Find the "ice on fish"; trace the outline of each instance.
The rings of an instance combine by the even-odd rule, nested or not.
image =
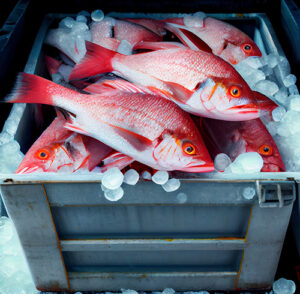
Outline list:
[[[177,201],[182,204],[186,202],[187,200],[187,195],[185,193],[181,192],[182,193],[178,193],[176,197]]]
[[[126,40],[121,40],[120,45],[118,47],[117,52],[122,54],[125,55],[131,55],[132,53],[132,47],[130,43]]]
[[[242,193],[244,198],[249,200],[253,199],[254,195],[255,197],[256,192],[254,188],[252,187],[248,187],[244,188],[244,189]]]
[[[96,22],[100,22],[104,17],[104,14],[102,10],[94,10],[91,14],[91,16],[92,20]]]
[[[273,284],[273,288],[274,294],[292,294],[296,291],[296,287],[294,282],[292,280],[288,280],[283,278],[280,278],[280,279],[274,282]]]
[[[116,201],[120,200],[123,196],[124,195],[124,191],[120,186],[119,188],[111,190],[106,190],[104,193],[105,198],[110,201]]]
[[[272,117],[275,122],[281,121],[284,117],[286,113],[286,109],[284,107],[280,106],[276,108],[272,111]]]
[[[248,84],[250,86],[251,90],[259,81],[267,79],[266,78],[266,76],[264,72],[260,70],[253,68],[252,68],[245,64],[240,62],[234,67]]]
[[[166,183],[162,185],[163,189],[167,192],[172,192],[178,190],[180,186],[180,181],[179,179],[171,178],[173,179],[169,179]]]
[[[228,155],[224,153],[220,153],[219,155],[218,153],[214,160],[214,165],[215,169],[219,171],[223,171],[231,164],[231,160]]]
[[[102,181],[101,181],[103,186],[108,189],[113,190],[118,188],[122,185],[124,177],[124,176],[120,170],[116,167],[109,169],[103,174]]]
[[[144,171],[141,176],[144,180],[151,180],[152,178],[151,173],[147,171]]]
[[[291,74],[290,74],[283,79],[283,83],[285,87],[289,87],[295,84],[297,79],[295,75]]]
[[[279,88],[276,83],[273,82],[268,80],[262,80],[255,84],[255,85],[253,89],[254,90],[259,92],[269,97],[273,96],[275,93],[279,91]]]
[[[256,56],[251,56],[239,62],[240,64],[241,62],[243,67],[244,65],[252,68],[257,69],[263,66],[263,63],[261,58]]]
[[[203,12],[197,12],[193,14],[186,14],[184,17],[184,25],[188,27],[193,27],[198,28],[203,27],[203,20],[208,16]]]
[[[152,177],[152,181],[157,184],[161,185],[165,184],[168,180],[169,179],[169,175],[167,171],[157,171]]]
[[[248,153],[243,153],[238,156],[234,161],[234,162],[227,167],[225,171],[227,172],[231,172],[235,174],[241,174],[254,173],[258,172],[262,169],[263,165],[263,160],[261,156],[256,152],[246,152]]]
[[[124,183],[131,185],[136,185],[139,179],[139,174],[136,170],[132,169],[129,169],[129,170],[125,172],[124,177]]]

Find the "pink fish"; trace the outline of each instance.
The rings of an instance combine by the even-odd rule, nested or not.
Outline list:
[[[35,142],[28,151],[15,173],[20,174],[25,174],[36,172],[74,172],[85,169],[91,171],[111,152],[111,148],[92,138],[75,133],[65,128],[64,125],[66,122],[65,118],[60,114],[59,114],[50,125]]]
[[[262,111],[270,111],[277,107],[273,101],[260,94],[260,101],[265,101],[259,104],[256,99],[256,93],[252,91],[244,80],[232,66],[220,58],[210,53],[182,48],[176,48],[165,50],[161,50],[127,56],[111,51],[92,43],[86,41],[87,52],[86,56],[75,67],[70,76],[70,79],[79,79],[85,77],[93,76],[101,73],[113,71],[120,76],[137,84],[158,89],[176,103],[184,110],[197,115],[225,120],[247,120],[256,118],[260,116]]]
[[[246,152],[257,152],[262,156],[264,163],[262,170],[262,172],[285,172],[285,167],[276,144],[266,128],[260,119],[251,120],[242,122],[232,122],[207,119],[202,119],[200,126],[200,130],[211,154],[213,157],[220,153],[225,153],[234,161],[237,156]]]
[[[158,35],[163,36],[166,34],[164,21],[160,20],[152,19],[140,18],[142,19],[124,19],[127,21],[135,23],[147,28]]]
[[[138,43],[145,41],[153,42],[162,40],[160,36],[144,27],[140,25],[126,21],[122,20],[114,19],[109,17],[105,17],[101,22],[94,22],[91,26],[92,41],[97,44],[114,51],[117,51],[119,45],[122,40],[125,40],[133,47]]]
[[[235,27],[225,22],[211,17],[207,17],[202,14],[200,18],[195,15],[188,15],[183,18],[174,18],[166,19],[167,28],[177,35],[182,42],[193,50],[207,50],[207,44],[214,54],[219,56],[232,64],[236,64],[242,60],[250,56],[262,56],[262,54],[258,47],[252,39],[244,33]]]
[[[67,129],[95,138],[114,149],[142,163],[159,170],[178,170],[190,172],[208,172],[214,169],[213,164],[199,132],[189,115],[172,102],[155,95],[115,91],[100,95],[91,95],[81,94],[73,90],[63,87],[45,79],[31,74],[21,73],[17,79],[16,87],[11,96],[7,98],[9,103],[40,103],[57,106],[70,112],[70,122],[65,124]]]

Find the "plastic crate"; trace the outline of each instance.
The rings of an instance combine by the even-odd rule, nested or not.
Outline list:
[[[130,288],[146,291],[154,291],[170,287],[178,291],[197,290],[201,289],[216,290],[253,289],[270,287],[273,281],[295,197],[295,178],[300,179],[299,173],[261,173],[244,179],[231,177],[212,178],[210,174],[200,174],[195,178],[188,178],[188,174],[181,180],[182,184],[179,191],[167,193],[159,186],[151,182],[140,182],[135,186],[124,186],[125,196],[117,202],[109,202],[104,196],[100,186],[100,178],[98,174],[84,175],[0,175],[1,190],[8,213],[15,225],[32,273],[37,288],[46,291],[118,291],[122,288]],[[268,20],[264,14],[223,14],[214,16],[229,21],[239,26],[253,37],[264,53],[275,52],[284,55]],[[26,67],[25,72],[44,75],[42,43],[51,24],[66,15],[51,14],[46,17],[38,34]],[[15,137],[25,152],[34,141],[34,135],[30,132],[34,127],[31,105],[27,104]],[[245,189],[253,189],[255,196],[251,199],[245,198]],[[142,14],[115,14],[110,15],[121,17],[142,17]],[[151,15],[156,19],[163,15]]]

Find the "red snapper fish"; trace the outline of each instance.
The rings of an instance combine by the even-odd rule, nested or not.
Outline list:
[[[79,170],[93,170],[112,150],[111,148],[96,140],[90,137],[84,136],[64,128],[66,121],[62,115],[58,113],[58,115],[50,125],[35,142],[28,151],[15,173],[20,174],[27,174],[35,172],[75,172]]]
[[[207,44],[212,52],[232,64],[236,64],[247,57],[254,56],[262,57],[261,51],[252,39],[244,33],[235,27],[225,22],[211,17],[207,17],[204,13],[197,13],[193,15],[187,15],[183,18],[174,18],[166,19],[167,26],[166,27],[175,34],[185,45],[194,50],[207,50]]]
[[[122,40],[126,40],[133,48],[137,43],[144,41],[149,42],[156,42],[161,40],[162,38],[158,35],[150,30],[138,24],[137,24],[123,20],[114,19],[109,17],[105,17],[102,21],[92,23],[91,27],[92,41],[97,44],[114,51],[117,51],[119,45]]]
[[[134,83],[152,88],[159,89],[163,96],[170,96],[170,99],[186,111],[196,115],[225,120],[247,120],[257,118],[265,111],[271,111],[278,106],[271,100],[259,93],[252,91],[247,84],[235,69],[225,61],[218,57],[210,53],[182,48],[175,48],[144,53],[127,56],[112,51],[97,45],[86,41],[87,53],[80,63],[75,66],[70,76],[70,80],[93,76],[102,73],[109,72],[113,72]]]
[[[228,155],[233,162],[240,154],[247,152],[258,152],[262,157],[264,164],[261,172],[285,172],[285,167],[278,149],[272,137],[260,119],[238,122],[219,121],[205,118],[201,120],[200,129],[201,133],[207,145],[211,155],[214,157],[220,153],[224,153]]]
[[[21,72],[18,77],[15,90],[6,100],[11,103],[39,103],[57,106],[70,112],[69,122],[63,126],[68,129],[94,138],[122,153],[157,170],[178,170],[190,172],[208,172],[214,170],[213,163],[197,128],[189,115],[172,102],[155,95],[123,92],[113,89],[104,94],[98,95],[81,94],[73,90],[69,89],[37,76]]]

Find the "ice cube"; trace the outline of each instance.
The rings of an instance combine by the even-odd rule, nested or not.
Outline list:
[[[122,293],[123,294],[138,294],[138,292],[134,290],[128,289],[121,289]]]
[[[104,14],[102,10],[94,10],[91,14],[91,16],[92,20],[96,22],[100,22],[104,17]]]
[[[171,288],[167,288],[163,290],[162,294],[174,294],[175,292],[175,290]]]
[[[136,183],[137,183],[139,179],[139,175],[137,171],[133,169],[129,169],[129,170],[125,172],[124,177],[124,183],[131,185],[136,185]]]
[[[292,294],[296,291],[296,287],[294,282],[292,280],[288,280],[283,278],[280,278],[280,279],[274,282],[273,285],[273,290],[275,294]]]
[[[295,95],[294,94],[295,98],[293,97],[290,101],[290,109],[296,111],[300,111],[300,95]]]
[[[246,187],[245,189],[244,187],[243,194],[242,192],[244,198],[249,200],[253,199],[254,195],[255,197],[256,192],[254,188],[252,187]]]
[[[120,186],[119,188],[111,190],[106,190],[104,193],[105,198],[110,201],[116,201],[120,200],[123,196],[124,195],[124,191]]]
[[[67,18],[62,19],[59,24],[59,28],[67,28],[71,29],[73,26],[75,22],[75,20],[74,19],[70,17],[65,17]]]
[[[214,160],[214,165],[215,169],[219,171],[223,171],[231,164],[231,160],[228,155],[224,153],[221,153],[217,155]]]
[[[69,65],[62,64],[59,68],[58,71],[58,73],[60,73],[64,80],[68,82],[69,79],[68,79],[70,75],[72,70],[73,70],[73,67]]]
[[[262,67],[261,66],[260,70],[263,71],[266,76],[267,77],[273,74],[273,69],[266,65]]]
[[[76,21],[79,22],[87,23],[87,19],[86,16],[82,15],[78,15],[76,18]]]
[[[268,80],[262,80],[255,84],[255,85],[253,89],[254,90],[259,92],[269,97],[273,96],[275,93],[279,91],[279,89],[276,83],[273,82]]]
[[[280,103],[285,104],[287,103],[288,91],[286,87],[281,87],[278,92],[274,95],[275,100],[279,102]]]
[[[131,55],[132,53],[132,47],[130,43],[126,40],[121,40],[120,45],[118,47],[117,52],[122,54],[125,55]]]
[[[295,84],[297,79],[295,75],[291,74],[287,75],[283,80],[283,83],[285,87],[287,87],[291,86]]]
[[[168,180],[169,179],[169,175],[167,171],[157,171],[152,177],[152,181],[157,184],[161,185],[165,184]]]
[[[284,107],[280,106],[276,108],[272,111],[272,117],[275,122],[281,121],[285,115],[286,113],[286,109]]]
[[[152,178],[151,173],[147,171],[144,171],[141,176],[144,180],[151,180]]]
[[[298,89],[296,85],[292,85],[288,87],[289,94],[292,95],[299,95],[299,93]]]
[[[257,69],[263,66],[262,59],[259,57],[255,56],[251,56],[247,58],[242,61],[240,62],[242,62],[246,65],[252,68]]]
[[[105,188],[113,190],[119,188],[122,184],[124,177],[124,176],[120,170],[116,167],[109,169],[103,174],[102,180],[102,184]]]
[[[6,243],[13,238],[14,233],[13,226],[12,222],[6,217],[2,216],[1,218],[0,216],[0,245],[2,245]]]
[[[177,201],[180,203],[185,203],[187,200],[187,195],[185,193],[181,192],[182,193],[178,193],[176,197]]]
[[[203,20],[207,17],[205,13],[203,12],[197,12],[192,15],[188,14],[184,16],[184,25],[188,27],[200,28],[203,27]]]
[[[263,160],[261,156],[256,152],[247,152],[239,155],[234,161],[226,170],[230,167],[231,172],[236,174],[251,173],[259,172],[263,166]]]
[[[6,144],[7,143],[11,141],[12,139],[13,141],[13,136],[9,134],[5,131],[1,133],[0,134],[0,145]]]
[[[266,126],[268,130],[271,135],[271,136],[275,136],[276,135],[278,126],[278,122],[272,121],[270,122],[266,125]]]
[[[270,53],[272,54],[267,55],[266,59],[267,61],[267,63],[270,68],[274,68],[278,63],[278,55],[274,53]]]
[[[162,185],[163,189],[167,192],[172,192],[178,190],[180,186],[180,181],[179,179],[171,178],[173,179],[169,179],[166,183]]]

